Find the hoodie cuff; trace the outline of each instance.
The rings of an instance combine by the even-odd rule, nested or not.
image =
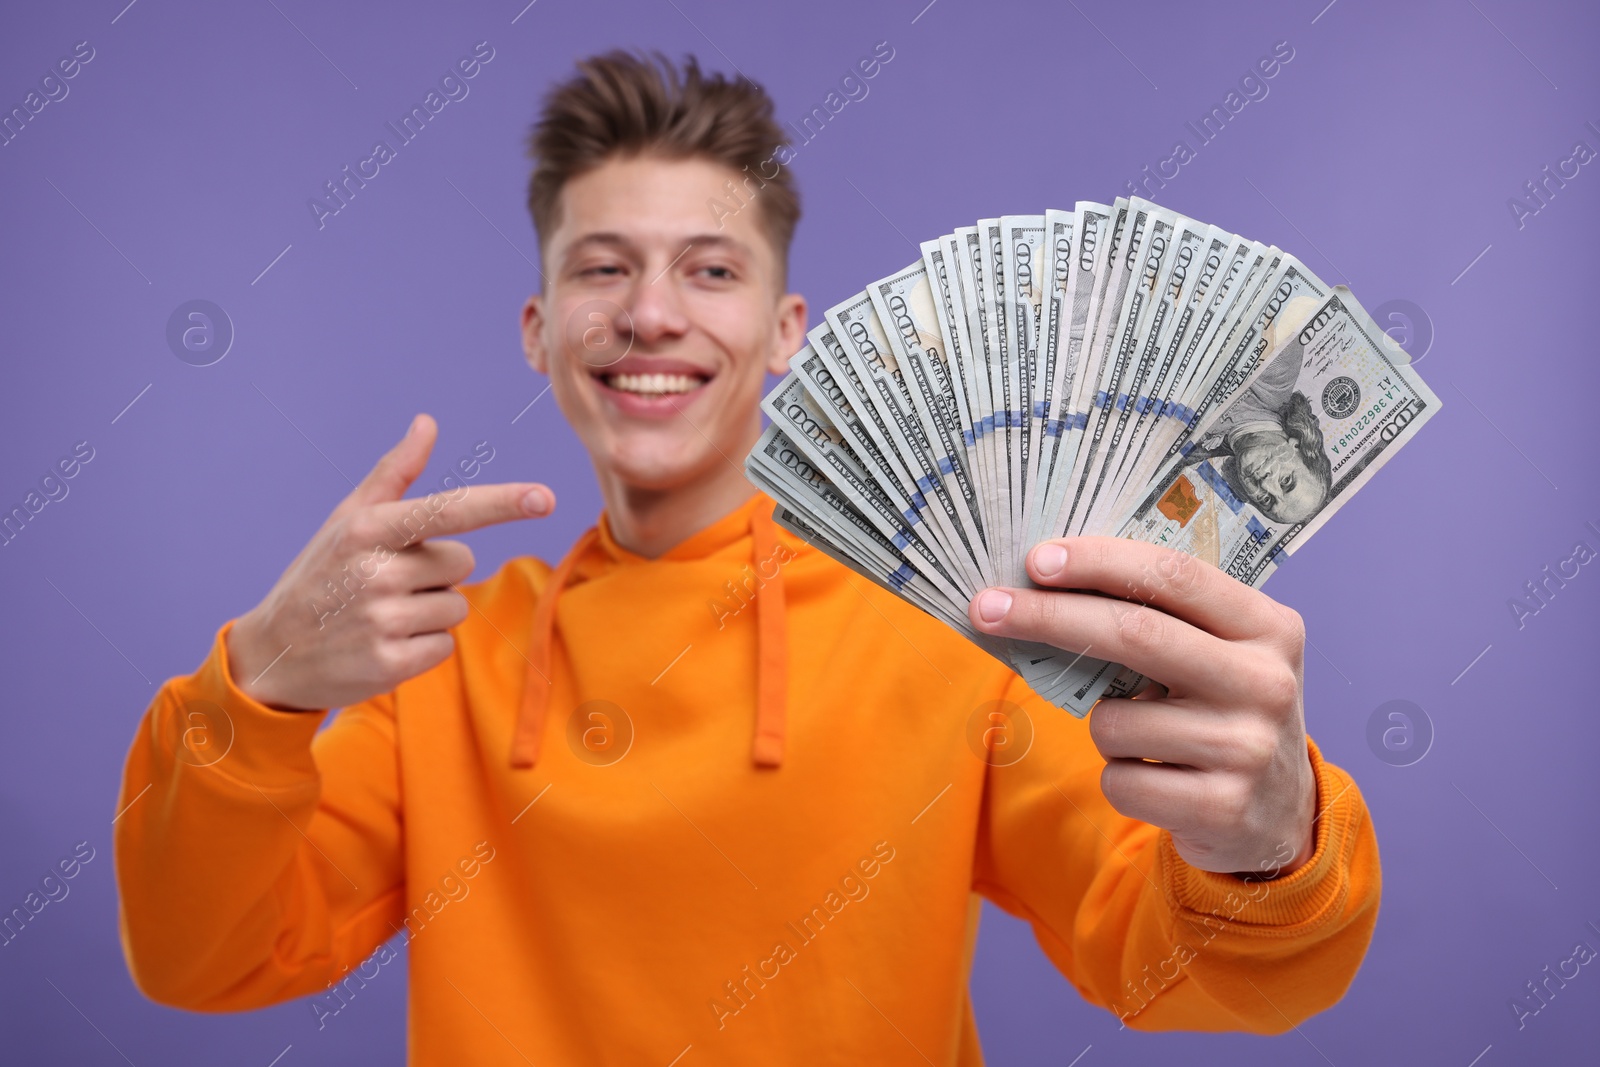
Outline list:
[[[150,722],[155,752],[202,772],[249,787],[278,790],[293,789],[318,780],[311,743],[328,710],[286,711],[268,707],[242,692],[230,672],[226,640],[234,623],[231,619],[218,630],[207,658],[193,674],[168,681],[159,696]]]
[[[1281,878],[1246,878],[1198,869],[1180,857],[1170,831],[1161,830],[1159,848],[1163,884],[1168,902],[1176,917],[1213,926],[1219,922],[1259,936],[1285,936],[1303,934],[1307,927],[1338,914],[1349,892],[1351,861],[1365,807],[1357,787],[1347,773],[1324,760],[1316,744],[1308,736],[1307,748],[1318,790],[1312,855],[1305,864]]]

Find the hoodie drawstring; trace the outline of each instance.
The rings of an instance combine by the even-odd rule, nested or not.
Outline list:
[[[591,527],[578,540],[552,574],[536,603],[528,659],[528,666],[520,709],[511,747],[511,766],[518,769],[532,768],[536,764],[541,748],[552,682],[551,647],[557,601],[577,562],[598,538],[597,528]]]
[[[752,568],[758,579],[765,578],[760,569],[766,561],[774,562],[775,572],[756,595],[757,637],[757,711],[752,756],[757,767],[779,767],[782,761],[786,730],[787,660],[787,618],[781,561],[776,559],[777,546],[776,525],[767,508],[757,507],[751,512]]]
[[[767,509],[758,505],[751,512],[752,571],[765,582],[754,595],[757,632],[757,657],[756,716],[751,758],[757,767],[774,768],[781,765],[786,733],[787,659],[787,619],[776,525]],[[598,530],[592,527],[582,535],[554,571],[536,603],[523,693],[511,746],[511,767],[526,770],[536,765],[542,746],[552,686],[552,650],[556,605],[577,564],[598,539]],[[769,561],[780,567],[769,580],[761,571],[762,564]]]

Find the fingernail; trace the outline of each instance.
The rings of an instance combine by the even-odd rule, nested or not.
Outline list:
[[[1046,578],[1053,577],[1064,569],[1067,561],[1067,550],[1060,545],[1052,542],[1047,542],[1036,547],[1033,554],[1034,567],[1040,576]]]
[[[415,415],[408,426],[405,436],[408,437],[416,432],[419,426],[422,415],[420,414]]]
[[[523,497],[521,502],[523,510],[530,515],[543,515],[550,510],[551,503],[549,494],[541,488],[532,489]]]
[[[1010,609],[1013,599],[1011,595],[1001,590],[989,589],[980,594],[978,600],[978,612],[980,617],[984,622],[992,624],[1001,621]]]

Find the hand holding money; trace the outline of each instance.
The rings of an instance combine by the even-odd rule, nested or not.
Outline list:
[[[1154,679],[1220,699],[1226,688],[1209,676],[1249,666],[1248,655],[1188,663],[1141,654],[1117,663],[1121,645],[980,627],[968,603],[990,586],[1022,591],[1042,578],[1025,564],[1041,540],[1106,534],[1193,556],[1235,585],[1261,619],[1280,609],[1255,593],[1440,407],[1396,345],[1343,287],[1329,286],[1288,253],[1134,198],[983,220],[921,245],[922,258],[829,309],[762,408],[772,420],[745,462],[750,479],[777,502],[775,519],[819,550],[947,623],[1016,671],[1041,697],[1077,715],[1134,691],[1153,661],[1170,670]],[[1028,599],[1064,622],[1077,611],[1133,611],[1054,592]],[[1259,638],[1271,628],[1233,637],[1190,617],[1189,628],[1220,642]],[[1164,605],[1151,601],[1128,618],[1148,620]],[[1198,857],[1207,847],[1203,832],[1185,837]]]
[[[1070,650],[1093,649],[1152,679],[1159,679],[1166,694],[1152,699],[1103,698],[1092,710],[1089,733],[1107,765],[1101,775],[1102,792],[1120,813],[1169,830],[1181,857],[1203,870],[1264,876],[1288,874],[1311,856],[1316,787],[1307,755],[1301,689],[1305,634],[1298,614],[1191,555],[1126,539],[1087,536],[1044,541],[1026,557],[1027,575],[1042,588],[995,588],[982,591],[970,604],[970,622],[982,633]]]

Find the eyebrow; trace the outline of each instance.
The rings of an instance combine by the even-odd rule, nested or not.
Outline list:
[[[694,234],[685,239],[680,255],[690,247],[705,247],[722,248],[748,256],[752,255],[751,249],[743,242],[724,234],[717,233]],[[567,253],[579,251],[590,244],[630,250],[636,248],[635,242],[626,236],[615,232],[605,231],[587,234],[573,241],[568,247]]]

